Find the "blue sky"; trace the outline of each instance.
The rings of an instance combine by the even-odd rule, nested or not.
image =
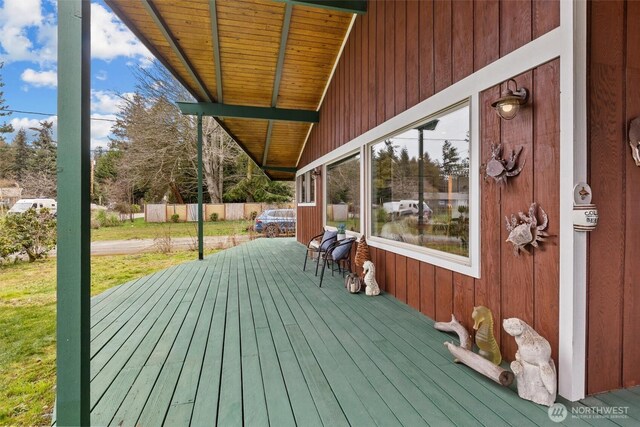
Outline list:
[[[16,130],[36,126],[40,120],[55,120],[57,97],[57,2],[53,0],[0,0],[0,62],[5,62],[1,73],[5,84],[4,91],[6,103],[10,109],[45,113],[53,116],[43,116],[21,113],[13,113],[8,120]],[[118,95],[129,96],[135,89],[133,68],[150,66],[152,57],[147,50],[102,1],[93,1],[92,9],[92,118],[113,119],[121,99]],[[106,147],[112,122],[92,119],[92,147]]]

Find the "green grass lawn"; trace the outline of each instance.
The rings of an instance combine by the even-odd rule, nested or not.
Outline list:
[[[171,237],[197,237],[197,223],[187,223],[183,222],[177,223],[146,223],[143,218],[137,218],[133,222],[125,221],[121,226],[111,227],[102,227],[91,231],[91,241],[121,240],[140,239],[154,239],[168,235]],[[227,221],[205,222],[204,231],[204,236],[218,236],[239,235],[248,234],[247,227],[253,225],[254,221],[246,220],[239,220],[235,221]]]
[[[23,263],[0,266],[0,425],[44,425],[50,423],[48,416],[52,411],[55,395],[55,335],[56,269],[55,258],[31,263]],[[166,254],[152,253],[137,255],[93,257],[92,262],[92,295],[98,294],[109,288],[182,262],[194,260],[194,253],[185,251]]]

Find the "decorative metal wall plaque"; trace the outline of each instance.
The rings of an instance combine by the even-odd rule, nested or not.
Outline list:
[[[522,145],[517,151],[513,150],[512,149],[510,158],[507,160],[502,157],[503,148],[502,144],[495,145],[493,143],[491,147],[492,154],[491,159],[487,161],[485,169],[485,177],[492,177],[498,184],[506,183],[508,177],[513,177],[518,175],[524,167],[525,161],[518,165],[518,158],[523,149]]]
[[[539,247],[539,242],[544,242],[549,235],[544,231],[548,225],[548,217],[545,211],[539,207],[542,217],[542,223],[538,226],[537,211],[537,205],[534,201],[531,205],[527,216],[522,212],[518,212],[518,217],[512,213],[510,221],[505,215],[506,228],[510,233],[506,241],[513,245],[515,255],[519,255],[520,250],[529,253],[528,246]]]

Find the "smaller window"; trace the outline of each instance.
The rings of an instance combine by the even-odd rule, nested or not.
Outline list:
[[[312,171],[308,171],[297,178],[297,186],[296,184],[298,198],[297,199],[299,204],[315,204],[315,187],[316,183],[315,176],[313,176]]]
[[[330,226],[337,227],[343,224],[348,231],[360,232],[360,154],[358,153],[326,166],[326,173],[325,224]]]
[[[309,176],[305,173],[299,178],[301,179],[300,186],[300,195],[299,202],[304,203],[306,203],[307,199],[307,176]]]

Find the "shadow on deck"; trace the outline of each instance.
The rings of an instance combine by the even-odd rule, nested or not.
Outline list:
[[[240,425],[306,426],[321,425],[403,426],[552,425],[546,408],[521,400],[513,390],[501,387],[461,365],[456,365],[442,343],[453,338],[433,329],[433,321],[387,295],[374,298],[346,293],[341,277],[327,276],[321,289],[312,269],[302,272],[304,248],[292,239],[261,239],[215,254],[204,261],[186,263],[117,287],[92,300],[91,383],[92,424],[133,426]],[[584,411],[587,405],[632,406],[627,418],[610,420],[565,420],[566,424],[638,425],[639,389],[608,394],[570,405]]]

